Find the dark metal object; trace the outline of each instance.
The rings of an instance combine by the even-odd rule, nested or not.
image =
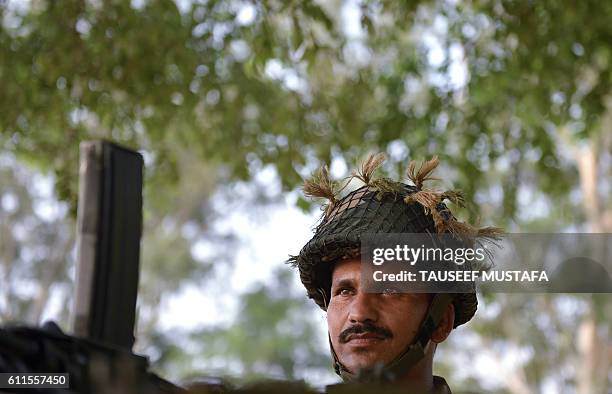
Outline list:
[[[77,278],[73,322],[75,336],[67,335],[52,321],[39,328],[20,326],[0,327],[0,372],[14,373],[68,373],[70,377],[70,389],[25,389],[29,392],[62,393],[180,393],[184,390],[150,372],[148,358],[133,353],[135,313],[139,274],[140,241],[142,230],[142,205],[143,157],[138,153],[105,141],[82,142],[81,147],[77,248]]]
[[[140,243],[142,228],[142,203],[143,159],[140,154],[106,141],[81,142],[80,179],[78,216],[76,292],[73,321],[74,335],[122,347],[129,350],[133,347],[136,300],[138,287]]]
[[[27,388],[22,390],[33,393],[61,394],[78,393],[109,393],[116,392],[152,394],[171,393],[183,393],[183,389],[148,371],[148,361],[146,357],[133,354],[124,348],[66,335],[55,323],[49,322],[41,328],[19,326],[0,328],[0,372],[5,373],[68,373],[70,378],[70,389],[41,389]],[[7,390],[0,390],[0,392],[12,392]]]

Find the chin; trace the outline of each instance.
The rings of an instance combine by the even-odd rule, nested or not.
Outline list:
[[[353,355],[348,359],[346,363],[342,364],[354,373],[360,369],[370,369],[375,367],[380,364],[386,364],[387,362],[384,357],[381,357],[381,355],[373,354],[361,354],[357,355]]]

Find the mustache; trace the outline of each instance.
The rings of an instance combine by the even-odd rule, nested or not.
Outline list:
[[[347,343],[351,334],[356,334],[371,333],[381,337],[385,339],[394,337],[391,331],[383,327],[377,326],[372,323],[365,322],[367,323],[357,324],[352,326],[346,329],[339,334],[339,339],[340,343]]]

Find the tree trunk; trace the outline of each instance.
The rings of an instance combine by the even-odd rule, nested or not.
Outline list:
[[[577,393],[582,394],[604,393],[608,378],[608,367],[610,363],[610,357],[608,349],[610,348],[609,335],[606,330],[604,336],[598,329],[598,322],[594,310],[595,306],[592,297],[589,300],[589,312],[580,324],[577,335],[577,348],[579,356],[579,361],[576,370]],[[575,151],[583,197],[583,206],[588,222],[590,231],[594,233],[610,232],[608,220],[609,213],[603,212],[601,200],[597,188],[599,179],[598,168],[597,136],[594,136],[590,143]]]

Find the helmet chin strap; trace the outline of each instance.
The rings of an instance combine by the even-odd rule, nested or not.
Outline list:
[[[434,296],[426,315],[413,342],[393,361],[377,372],[381,377],[385,377],[390,380],[395,380],[402,376],[407,372],[418,362],[425,356],[425,350],[431,338],[433,332],[441,321],[447,307],[452,302],[453,298],[452,294],[443,293],[439,293]],[[331,338],[328,334],[335,372],[346,382],[357,379],[357,374],[348,370],[340,361],[332,345]]]

